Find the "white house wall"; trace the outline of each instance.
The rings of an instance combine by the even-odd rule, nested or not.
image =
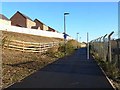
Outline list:
[[[48,30],[48,26],[47,26],[43,24],[43,29],[44,31]]]
[[[27,20],[27,28],[31,28],[32,26],[36,26],[36,23],[28,19]]]
[[[11,25],[11,21],[7,21],[7,20],[0,19],[0,24],[5,25]]]
[[[62,38],[63,40],[63,34],[61,33],[54,32],[39,30],[35,29],[31,29],[20,27],[14,26],[4,25],[0,25],[0,30],[14,32],[21,33],[34,35],[41,36],[49,37],[58,38]],[[67,40],[72,39],[74,38],[71,37],[67,37]]]

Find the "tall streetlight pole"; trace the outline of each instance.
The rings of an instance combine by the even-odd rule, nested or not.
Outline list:
[[[64,53],[66,56],[66,21],[65,16],[70,14],[68,13],[64,13],[64,46],[65,44],[64,49]]]
[[[87,58],[89,61],[89,33],[87,31]]]
[[[77,47],[78,49],[78,45],[79,39],[78,41],[79,36],[78,38],[79,33],[77,33]]]
[[[81,37],[79,37],[80,47],[81,49]]]

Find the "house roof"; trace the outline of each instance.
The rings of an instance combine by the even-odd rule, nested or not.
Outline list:
[[[40,21],[41,20],[35,19],[34,22],[36,20],[40,23],[46,26],[47,26],[47,25]]]
[[[56,31],[56,30],[48,26],[48,28],[54,31]]]
[[[23,17],[32,21],[33,21],[31,18],[18,11],[15,13],[18,13],[23,16]],[[14,15],[13,14],[13,16],[14,16]],[[11,16],[11,18],[12,18],[12,17]]]
[[[54,30],[52,27],[49,26],[47,27]]]
[[[36,20],[37,21],[40,23],[45,24],[40,21],[41,20],[36,19],[34,21]]]
[[[35,20],[44,25],[45,25],[44,23],[37,19],[33,20],[35,21]],[[57,31],[49,26],[48,27],[48,28],[54,31]],[[46,25],[46,26],[47,26],[48,25]]]
[[[7,17],[1,14],[0,15],[0,19],[4,19],[5,20],[10,21]]]

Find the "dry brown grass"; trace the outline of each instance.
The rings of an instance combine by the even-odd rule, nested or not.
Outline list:
[[[51,63],[58,59],[57,58],[51,57],[48,55],[37,53],[27,53],[19,51],[9,50],[7,48],[5,49],[2,48],[2,60],[3,66],[2,64],[3,72],[3,88],[4,88],[10,85],[11,84],[12,84],[21,80],[31,74],[35,72],[39,69],[45,66],[50,63]],[[37,36],[33,35],[23,34],[11,32],[2,31],[1,37],[7,37],[7,39],[13,40],[17,40],[29,42],[45,43],[52,42],[56,42],[63,41],[62,39],[52,38]]]
[[[19,33],[11,32],[2,31],[2,33],[4,37],[7,36],[7,38],[14,40],[18,40],[22,41],[31,42],[43,43],[52,42],[56,42],[63,41],[63,39],[56,38],[52,38],[40,36],[31,35],[27,34],[23,34]]]
[[[31,74],[41,68],[50,63],[51,63],[57,59],[54,58],[43,54],[42,56],[40,53],[28,53],[17,51],[5,49],[3,49],[2,57],[3,65],[3,87],[6,87],[11,84],[17,82]]]
[[[31,74],[35,72],[39,69],[53,62],[59,58],[65,56],[60,53],[62,52],[58,52],[58,47],[52,47],[54,48],[47,50],[49,51],[48,55],[46,52],[46,54],[36,53],[29,53],[18,51],[10,50],[6,48],[4,50],[2,47],[2,60],[3,66],[2,64],[3,72],[3,88],[7,87],[12,84],[16,82],[18,82]],[[17,33],[11,32],[2,31],[2,37],[7,37],[7,39],[13,40],[17,40],[29,42],[45,43],[52,42],[58,42],[63,41],[63,39],[53,38],[44,37],[32,35],[24,34]],[[74,41],[71,41],[74,46],[76,47],[77,43],[77,42],[73,40]],[[51,53],[56,54],[54,55],[50,55]]]

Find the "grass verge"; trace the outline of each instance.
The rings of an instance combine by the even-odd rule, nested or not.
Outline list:
[[[3,66],[2,64],[3,72],[3,88],[5,88],[12,84],[20,81],[26,77],[47,65],[57,60],[58,60],[58,58],[64,57],[64,46],[65,48],[64,44],[62,45],[57,46],[59,47],[54,47],[50,49],[45,53],[41,54],[42,53],[29,53],[18,51],[12,50],[6,49],[8,48],[2,49],[2,60]],[[66,43],[66,54],[69,55],[73,53],[75,49],[74,46],[76,44],[70,44],[74,42],[76,42],[71,40]]]
[[[97,53],[91,51],[91,53],[94,57],[97,62],[104,71],[113,84],[115,86],[116,90],[120,90],[120,71],[116,66],[116,65],[107,61],[105,61],[101,58],[99,56]]]

